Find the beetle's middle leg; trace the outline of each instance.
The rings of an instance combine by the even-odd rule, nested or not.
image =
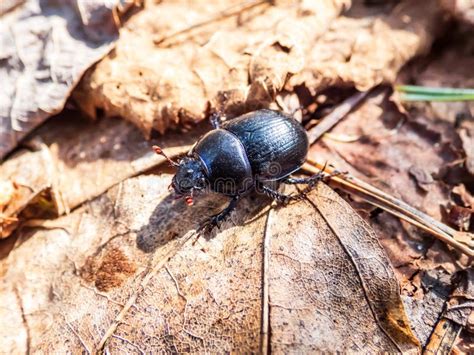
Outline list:
[[[209,231],[216,226],[217,226],[229,216],[232,211],[236,208],[238,200],[239,200],[239,196],[236,196],[232,198],[227,207],[217,214],[212,216],[201,224],[198,229],[198,232],[203,231]]]

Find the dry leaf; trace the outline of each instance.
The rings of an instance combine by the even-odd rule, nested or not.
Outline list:
[[[66,228],[50,230],[32,230],[20,237],[12,251],[0,263],[2,278],[0,292],[5,305],[0,310],[3,339],[2,348],[9,352],[42,351],[95,351],[104,346],[109,352],[217,352],[224,351],[257,352],[268,348],[277,351],[305,350],[376,351],[417,351],[418,343],[412,334],[399,297],[398,284],[383,251],[370,227],[336,194],[323,184],[311,196],[311,203],[305,201],[282,208],[270,208],[259,198],[250,197],[241,201],[240,208],[215,236],[195,241],[193,229],[200,220],[220,207],[224,201],[209,196],[198,200],[195,207],[187,208],[183,202],[174,200],[166,191],[171,175],[146,175],[127,180],[100,197],[56,221]]]
[[[350,114],[332,130],[332,136],[324,137],[319,144],[311,148],[310,157],[333,164],[340,170],[345,170],[436,218],[446,223],[450,221],[445,209],[454,202],[462,207],[469,207],[472,180],[464,167],[465,151],[457,133],[469,126],[470,104],[439,104],[434,110],[435,104],[418,105],[404,113],[399,112],[395,105],[381,94],[376,92],[359,109]],[[362,213],[375,229],[395,268],[406,302],[410,307],[410,316],[416,334],[421,343],[425,345],[442,312],[449,294],[439,297],[441,290],[449,290],[451,274],[470,266],[472,261],[437,242],[420,230],[358,200],[352,201],[354,196],[349,196],[352,206]],[[412,74],[402,82],[438,86],[463,86],[472,81],[472,75],[466,71],[472,61],[472,36],[457,34],[444,50],[443,55],[421,59],[413,67],[408,68],[403,75]],[[437,275],[438,268],[447,274],[448,280],[435,288],[430,280]],[[349,141],[333,139],[334,135],[356,137]],[[332,100],[339,91],[333,89],[327,96]],[[456,115],[463,112],[464,120],[456,122]]]
[[[32,210],[32,205],[38,202],[38,197],[42,197],[43,203],[49,201],[48,210],[56,215],[60,215],[101,194],[109,188],[127,178],[143,172],[164,162],[164,158],[156,155],[151,149],[151,143],[145,142],[139,131],[132,125],[121,120],[103,120],[93,123],[71,112],[65,112],[49,122],[37,132],[31,144],[35,150],[31,151],[21,150],[0,166],[0,176],[19,183],[16,198],[7,205],[4,211],[5,217],[16,217],[27,208]],[[166,148],[170,155],[185,153],[206,128],[203,126],[186,135],[170,134],[159,140],[159,144]],[[22,219],[39,218],[38,209],[33,209],[34,213],[23,214]]]
[[[121,36],[114,51],[87,73],[75,95],[78,105],[91,116],[95,117],[96,108],[101,108],[109,115],[121,116],[137,125],[148,137],[153,129],[163,133],[166,128],[194,123],[204,118],[210,105],[224,110],[231,115],[268,105],[283,87],[288,75],[302,70],[305,54],[319,36],[326,31],[331,21],[348,5],[349,1],[333,0],[294,3],[284,1],[273,3],[255,1],[239,5],[227,0],[210,3],[206,1],[147,2],[143,11],[132,18],[121,31]]]
[[[0,24],[0,42],[2,47],[0,73],[0,80],[2,87],[0,98],[0,160],[16,146],[19,140],[53,114],[59,112],[63,107],[71,91],[87,68],[107,53],[118,36],[116,25],[114,21],[113,12],[118,1],[101,1],[89,2],[81,0],[66,2],[32,0],[19,7],[21,1],[8,1],[2,5],[1,14],[14,8],[10,13],[3,14]]]
[[[440,9],[436,0],[431,0],[429,4],[405,1],[388,14],[382,12],[366,17],[369,12],[363,5],[356,4],[356,16],[337,17],[343,9],[348,7],[349,1],[332,0],[299,3],[279,2],[271,6],[265,3],[241,10],[237,15],[229,16],[230,3],[224,0],[211,7],[206,2],[178,2],[153,4],[149,1],[143,12],[132,18],[122,31],[115,50],[86,75],[75,95],[77,103],[85,112],[94,117],[97,108],[102,108],[109,116],[118,115],[134,122],[148,137],[153,129],[163,133],[166,128],[197,122],[205,117],[210,106],[219,108],[231,115],[270,105],[279,91],[304,84],[314,92],[335,84],[354,85],[365,90],[385,80],[393,80],[401,67],[415,56],[427,51],[436,35],[441,30]],[[293,76],[285,87],[285,81],[289,75]]]
[[[383,81],[392,82],[396,77],[400,69],[412,58],[428,51],[434,38],[443,30],[440,7],[435,0],[421,2],[415,1],[402,1],[388,13],[379,12],[371,15],[363,6],[355,6],[346,15],[339,18],[332,23],[329,29],[311,48],[307,55],[306,64],[303,71],[291,78],[290,83],[294,86],[303,82],[314,92],[331,85],[354,85],[361,90],[366,90]]]

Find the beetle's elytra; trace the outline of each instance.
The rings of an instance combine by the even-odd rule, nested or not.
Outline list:
[[[223,123],[219,116],[213,115],[210,120],[215,129],[209,132],[199,139],[187,156],[177,162],[167,158],[177,169],[171,185],[177,194],[186,198],[186,202],[191,206],[194,193],[207,189],[233,197],[227,208],[211,218],[201,227],[212,227],[224,219],[235,207],[240,196],[251,190],[257,189],[278,201],[283,203],[302,198],[324,175],[318,174],[308,178],[290,178],[291,174],[300,168],[305,161],[309,147],[308,138],[305,130],[300,123],[287,114],[277,111],[263,109],[248,113]],[[273,181],[290,184],[307,184],[308,186],[303,192],[297,195],[287,195],[280,193],[269,186],[269,181]],[[166,156],[160,148],[155,146],[156,153]]]

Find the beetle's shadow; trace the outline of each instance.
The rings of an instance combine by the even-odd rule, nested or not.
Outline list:
[[[151,253],[168,243],[169,241],[180,238],[191,231],[195,231],[206,219],[222,210],[229,203],[229,199],[223,196],[215,194],[206,194],[195,199],[196,202],[194,206],[188,207],[182,199],[178,200],[170,193],[157,205],[151,214],[147,224],[143,225],[140,229],[136,231],[136,244],[139,249],[146,253]],[[252,222],[271,201],[266,197],[253,192],[240,200],[236,210],[218,227],[209,232],[203,232],[199,234],[199,237],[210,239],[219,232],[237,225],[243,225]]]

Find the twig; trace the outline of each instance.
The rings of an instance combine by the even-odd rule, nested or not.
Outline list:
[[[328,184],[332,186],[337,186],[349,192],[364,198],[368,202],[424,230],[459,251],[471,257],[474,257],[474,251],[472,248],[472,244],[474,237],[471,233],[459,232],[414,208],[402,201],[397,199],[359,179],[348,174],[332,177]],[[313,174],[324,168],[324,164],[308,159],[307,163],[303,166],[303,169]],[[334,172],[334,168],[326,167],[325,172],[329,173]],[[465,243],[466,239],[471,242]]]
[[[337,106],[331,113],[326,116],[313,128],[309,129],[308,134],[310,145],[314,144],[322,135],[328,131],[333,127],[340,121],[351,111],[366,98],[368,94],[373,90],[371,89],[364,92],[359,92],[350,97]]]

